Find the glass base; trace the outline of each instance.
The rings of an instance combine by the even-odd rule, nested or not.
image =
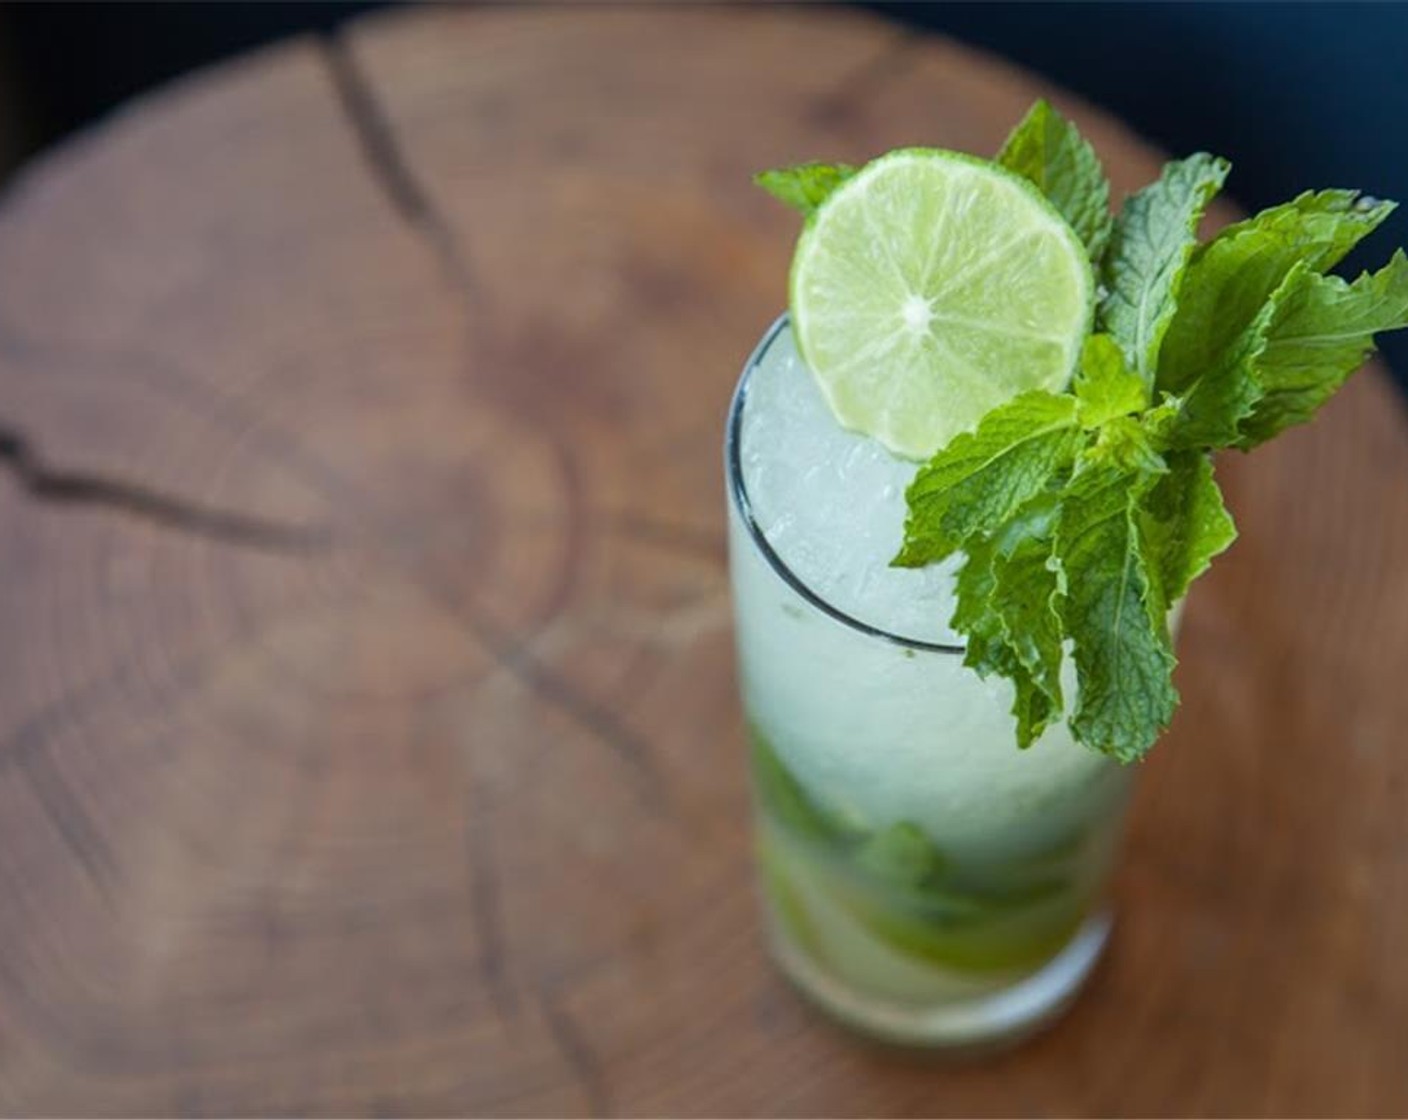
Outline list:
[[[1055,1020],[1069,1006],[1092,971],[1106,945],[1112,925],[1111,913],[1105,909],[1087,919],[1065,947],[1040,969],[999,990],[927,1006],[899,1003],[861,992],[822,968],[773,923],[770,938],[773,958],[790,981],[824,1011],[851,1028],[884,1042],[965,1052],[981,1052],[1018,1042]]]

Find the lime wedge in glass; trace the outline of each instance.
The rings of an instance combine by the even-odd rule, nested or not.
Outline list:
[[[840,424],[881,440],[893,453],[925,459],[961,431],[973,428],[986,412],[1021,392],[1036,389],[1059,391],[1068,385],[1093,313],[1094,281],[1089,259],[1078,236],[1032,184],[985,160],[937,149],[902,149],[877,159],[836,189],[810,218],[797,246],[791,273],[791,305],[796,341]]]

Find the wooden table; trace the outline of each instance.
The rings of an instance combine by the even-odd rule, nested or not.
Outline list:
[[[16,184],[0,212],[0,519],[0,1112],[47,1114],[1360,1114],[1408,1112],[1408,749],[1408,446],[1401,411],[1379,370],[1360,376],[1317,424],[1222,469],[1243,537],[1198,593],[1185,620],[1182,713],[1146,772],[1119,891],[1124,920],[1088,994],[1058,1030],[987,1064],[951,1066],[862,1046],[812,1016],[764,962],[756,933],[722,537],[721,422],[740,361],[781,304],[794,220],[747,183],[751,170],[808,156],[853,159],[907,142],[990,151],[1043,85],[995,61],[843,11],[687,9],[403,11],[363,21],[334,43],[299,40],[178,84],[56,151]],[[1101,146],[1121,191],[1153,177],[1157,159],[1106,117],[1057,95]]]

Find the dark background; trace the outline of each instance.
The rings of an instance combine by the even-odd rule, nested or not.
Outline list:
[[[1112,111],[1159,145],[1177,154],[1203,148],[1229,157],[1235,166],[1229,192],[1248,209],[1271,205],[1310,187],[1356,186],[1377,195],[1408,200],[1408,4],[1340,2],[1318,3],[863,3],[892,19],[954,36],[1014,60]],[[300,31],[330,31],[342,21],[383,4],[365,1],[315,4],[31,4],[0,7],[0,166],[11,166],[141,91],[197,66]],[[1408,215],[1405,209],[1345,265],[1351,272],[1386,260],[1391,245],[1408,243]],[[1403,386],[1408,387],[1408,339],[1393,335],[1384,346]]]

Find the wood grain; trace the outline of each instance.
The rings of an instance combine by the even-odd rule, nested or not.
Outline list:
[[[0,573],[0,1043],[0,1113],[51,1114],[1393,1114],[1408,1111],[1402,1028],[1408,1016],[1408,756],[1399,748],[1408,706],[1408,448],[1400,408],[1379,372],[1362,374],[1316,424],[1222,470],[1243,538],[1192,600],[1182,641],[1184,709],[1145,774],[1119,890],[1123,916],[1113,951],[1075,1012],[1054,1032],[985,1065],[947,1066],[862,1046],[816,1019],[766,966],[756,934],[723,553],[719,445],[725,404],[743,356],[782,303],[793,221],[746,183],[753,169],[805,157],[855,158],[913,141],[990,151],[1042,86],[997,62],[842,11],[682,9],[433,10],[372,18],[335,42],[299,41],[178,84],[50,156],[14,186],[0,213]],[[1151,177],[1157,157],[1106,117],[1057,95],[1098,141],[1122,190]]]

